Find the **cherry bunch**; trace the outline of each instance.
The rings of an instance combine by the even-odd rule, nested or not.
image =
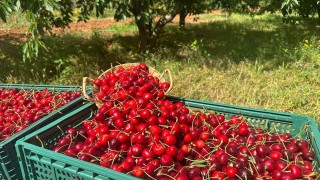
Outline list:
[[[75,92],[70,91],[58,92],[53,92],[47,89],[41,90],[20,90],[15,88],[11,89],[5,88],[0,88],[0,142],[5,140],[9,138],[13,135],[21,131],[33,123],[68,103],[76,98],[81,96],[81,91]]]
[[[166,82],[160,82],[158,78],[148,74],[148,68],[144,63],[127,69],[121,68],[113,72],[106,73],[103,78],[98,78],[93,82],[99,90],[96,97],[102,105],[97,111],[92,119],[83,121],[82,126],[67,129],[65,136],[59,140],[53,150],[60,153],[109,168],[122,173],[127,173],[139,178],[165,180],[169,179],[188,180],[210,179],[215,180],[226,179],[230,180],[237,179],[271,179],[280,180],[303,179],[316,179],[316,173],[313,168],[312,163],[315,154],[309,147],[309,141],[293,138],[289,133],[281,134],[267,131],[251,126],[241,116],[233,116],[227,120],[225,115],[190,109],[181,102],[172,102],[166,99],[164,95],[170,84]]]

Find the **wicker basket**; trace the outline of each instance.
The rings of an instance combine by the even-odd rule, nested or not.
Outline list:
[[[100,107],[103,105],[101,101],[100,101],[96,98],[96,94],[99,93],[99,87],[95,85],[94,86],[92,97],[87,94],[86,90],[87,84],[88,82],[93,83],[94,79],[92,79],[88,77],[84,77],[83,80],[83,95],[85,98],[86,99],[93,102],[99,107]],[[148,65],[148,70],[150,75],[157,77],[158,77],[160,82],[166,82],[164,75],[167,74],[169,78],[170,88],[169,86],[168,90],[164,93],[167,94],[172,90],[173,81],[170,70],[168,69],[164,70],[163,74],[159,72],[153,68],[149,66]],[[107,70],[100,75],[99,78],[103,77],[106,73],[115,71],[119,68],[121,67],[125,69],[135,66],[139,65],[139,63],[125,63],[127,64],[123,64],[115,66]]]

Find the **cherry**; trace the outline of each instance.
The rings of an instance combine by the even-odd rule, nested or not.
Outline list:
[[[213,171],[211,175],[211,180],[218,180],[225,179],[225,174],[223,172],[219,171]]]
[[[222,154],[218,156],[218,162],[222,165],[224,166],[225,164],[226,166],[229,161],[229,155],[225,154],[227,153],[222,153]]]
[[[205,147],[205,142],[202,140],[197,140],[195,143],[196,147],[199,149],[201,149]]]
[[[283,145],[280,143],[275,143],[271,145],[270,148],[272,151],[276,151],[280,152],[283,151]],[[267,139],[269,136],[268,134]]]
[[[147,109],[142,109],[139,113],[140,117],[146,120],[147,119],[151,117],[151,114],[149,110]]]
[[[278,151],[271,151],[269,154],[269,156],[272,160],[277,161],[278,161],[282,158],[282,154]]]
[[[231,166],[228,166],[225,171],[226,171],[226,174],[230,177],[232,178],[235,177],[238,172],[238,169]]]
[[[283,152],[282,150],[282,155],[284,159],[289,160],[289,161],[293,159],[293,154],[291,150],[284,150]]]
[[[125,143],[129,141],[130,140],[128,135],[126,134],[122,133],[118,135],[117,140],[121,143]]]
[[[132,170],[132,175],[133,175],[137,177],[142,177],[144,174],[143,168],[140,166],[134,166]]]
[[[303,172],[301,167],[299,165],[295,164],[291,164],[290,166],[289,164],[288,170],[292,171],[291,172],[291,174],[294,178],[298,179],[302,177],[303,176]]]
[[[171,134],[169,134],[163,137],[164,143],[166,143],[168,145],[174,145],[175,144],[177,140],[175,136]]]
[[[312,170],[313,168],[312,163],[309,161],[303,161],[303,165],[305,170]]]
[[[239,135],[240,135],[244,136],[248,134],[248,128],[246,127],[239,127],[238,131],[237,131]]]
[[[118,149],[118,148],[120,145],[121,144],[118,139],[114,138],[113,138],[109,140],[109,144],[110,148],[114,150]]]
[[[262,158],[265,158],[268,153],[269,153],[267,147],[263,145],[257,145],[256,147],[257,155]]]
[[[149,175],[153,175],[156,169],[155,165],[151,163],[147,163],[149,164],[146,164],[144,168],[145,168],[145,173],[147,173]]]
[[[156,144],[152,146],[152,150],[154,153],[155,154],[159,156],[165,153],[166,149],[165,146],[164,146],[161,144]]]
[[[264,165],[268,171],[272,172],[275,168],[275,161],[271,159],[265,159],[263,163],[264,163]]]
[[[153,151],[152,151],[147,148],[145,148],[142,152],[142,157],[148,160],[149,159],[153,159],[154,158],[154,154]]]
[[[301,150],[305,148],[308,148],[309,144],[306,140],[300,140],[296,142],[296,146]]]
[[[178,155],[178,148],[176,146],[172,145],[168,147],[167,146],[166,153],[166,154],[171,155],[169,156],[174,157]]]
[[[305,160],[309,160],[312,161],[313,160],[315,155],[314,156],[314,152],[306,148],[304,148],[301,150],[302,154],[302,155]]]
[[[286,149],[289,150],[294,153],[298,152],[298,147],[296,145],[289,143],[291,144],[287,144],[286,147]]]
[[[295,179],[293,175],[288,173],[283,173],[281,177],[281,180],[294,180]]]
[[[172,164],[173,163],[173,159],[170,155],[166,154],[162,154],[164,155],[161,155],[160,160],[161,165],[166,166],[168,166]]]
[[[229,145],[226,150],[228,153],[234,156],[237,156],[239,152],[237,147],[233,145]]]

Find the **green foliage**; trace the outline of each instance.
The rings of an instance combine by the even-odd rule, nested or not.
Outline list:
[[[289,16],[296,13],[300,16],[304,18],[309,18],[310,16],[314,16],[317,12],[319,17],[320,13],[320,1],[318,0],[284,0],[281,5],[281,9],[284,11],[286,11],[285,16]]]
[[[0,3],[0,19],[5,22],[6,22],[7,18],[7,15],[11,13],[13,10],[14,12],[15,7],[14,3],[12,1],[8,0],[1,0]]]
[[[29,21],[28,35],[29,33],[30,35],[27,41],[23,47],[23,58],[24,62],[28,59],[30,59],[38,55],[39,50],[39,46],[45,48],[45,46],[41,39],[41,35],[42,37],[45,33],[45,30],[49,31],[50,33],[51,29],[51,18],[50,14],[53,14],[55,9],[59,8],[59,3],[55,0],[41,0],[43,1],[27,0],[21,1],[17,0],[17,8],[23,10],[21,11],[25,14],[25,18]]]
[[[288,13],[292,13],[294,9],[295,9],[297,8],[299,4],[298,0],[287,0],[283,1],[281,5],[281,9],[285,9]]]
[[[184,3],[183,6],[184,10],[189,14],[194,15],[202,13],[206,11],[209,11],[213,9],[213,2],[208,0],[203,0],[199,1],[195,0],[187,0],[182,2]]]

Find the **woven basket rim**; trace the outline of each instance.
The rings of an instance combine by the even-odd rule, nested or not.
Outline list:
[[[119,68],[121,67],[125,69],[142,64],[140,63],[123,63],[125,64],[120,64],[115,66],[108,69],[102,73],[100,74],[98,78],[99,78],[103,77],[106,73],[115,71]],[[154,68],[150,66],[148,66],[148,70],[150,75],[158,77],[160,82],[164,82],[166,81],[163,77],[159,77],[161,76],[161,73]]]

